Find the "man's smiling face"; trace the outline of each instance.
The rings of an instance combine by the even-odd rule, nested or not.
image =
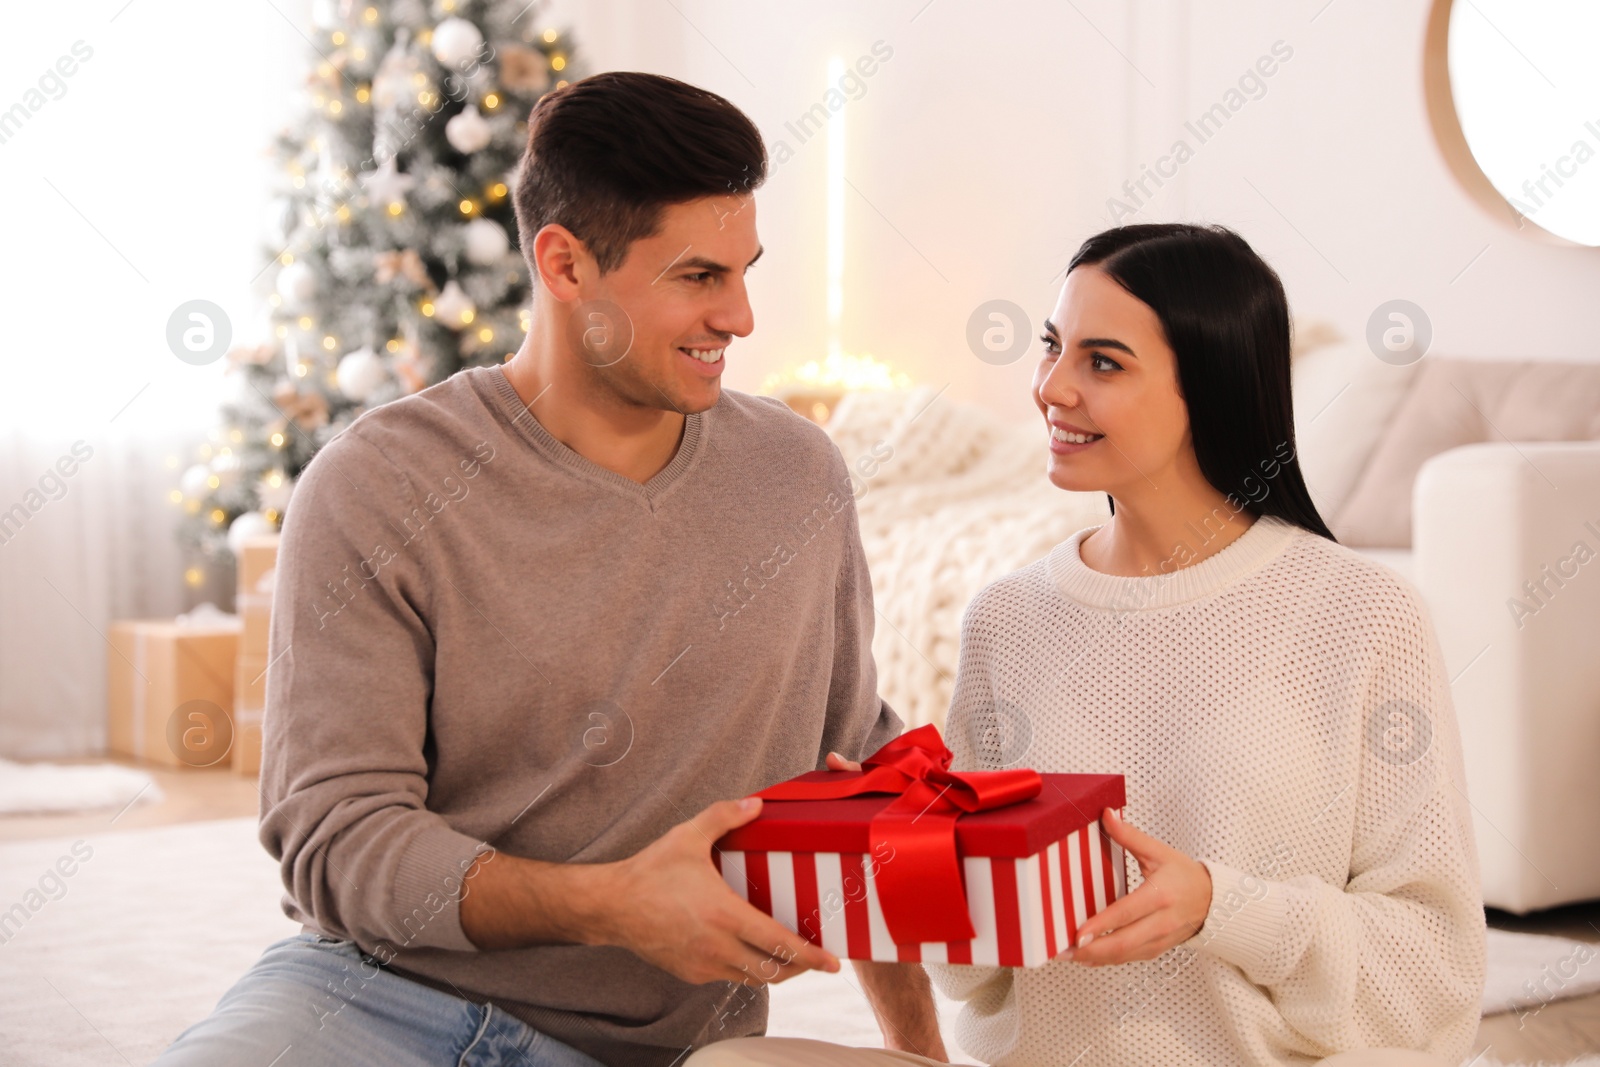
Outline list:
[[[762,252],[757,232],[753,197],[729,195],[707,197],[664,207],[656,234],[632,242],[622,264],[593,283],[575,310],[568,336],[579,356],[591,365],[608,388],[630,403],[688,414],[703,411],[717,404],[726,351],[734,337],[747,337],[754,325],[744,275]]]

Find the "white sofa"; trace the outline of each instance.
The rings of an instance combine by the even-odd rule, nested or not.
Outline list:
[[[1415,583],[1428,603],[1451,678],[1474,817],[1486,904],[1519,913],[1600,897],[1600,364],[1476,361],[1429,357],[1409,368],[1384,365],[1362,347],[1332,344],[1296,357],[1296,403],[1301,461],[1318,508],[1341,541],[1395,568]]]
[[[1417,585],[1430,607],[1453,683],[1487,904],[1517,913],[1600,897],[1600,555],[1556,586],[1541,569],[1572,558],[1578,541],[1600,554],[1600,364],[1512,364],[1428,358],[1407,368],[1385,364],[1360,345],[1325,343],[1296,354],[1294,376],[1299,457],[1313,496],[1339,540],[1394,568]],[[1044,554],[1072,532],[1108,517],[1104,495],[1060,492],[1043,477],[1036,424],[1014,424],[928,387],[901,392],[852,394],[839,405],[827,427],[854,473],[863,537],[879,612],[874,641],[880,691],[911,725],[942,722],[955,672],[960,612],[983,584]],[[1545,580],[1551,589],[1532,614],[1512,613],[1507,601],[1528,597],[1521,583]]]

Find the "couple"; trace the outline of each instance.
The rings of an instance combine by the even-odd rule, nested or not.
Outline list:
[[[759,131],[726,99],[661,76],[610,72],[550,92],[533,111],[515,199],[522,249],[536,277],[531,330],[517,355],[368,413],[323,449],[303,475],[283,534],[272,636],[260,839],[282,866],[285,911],[305,930],[276,944],[157,1063],[655,1065],[922,1063],[945,1060],[928,976],[963,1005],[956,1029],[969,1053],[994,1064],[1210,1064],[1459,1063],[1475,1033],[1485,964],[1476,860],[1447,681],[1426,610],[1411,585],[1335,543],[1309,499],[1293,454],[1286,297],[1274,272],[1231,231],[1185,225],[1129,226],[1092,237],[1077,252],[1045,329],[1033,383],[1041,464],[1060,489],[1108,492],[1114,516],[984,589],[965,612],[948,736],[960,771],[1009,761],[983,741],[1023,713],[1033,734],[1024,762],[1042,771],[1124,773],[1127,822],[1103,815],[1105,830],[1133,856],[1128,896],[1087,923],[1075,947],[1038,969],[854,962],[889,1050],[767,1038],[762,982],[842,965],[730,893],[711,863],[711,842],[758,813],[748,794],[808,770],[849,767],[903,730],[875,690],[872,596],[846,463],[824,432],[774,400],[720,389],[726,349],[754,329],[744,275],[762,254],[753,195],[767,168]],[[784,544],[794,545],[775,576],[749,577]]]

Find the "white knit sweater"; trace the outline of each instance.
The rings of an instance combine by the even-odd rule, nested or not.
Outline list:
[[[1474,1037],[1485,976],[1484,926],[1475,847],[1449,684],[1425,606],[1416,590],[1391,570],[1286,522],[1264,516],[1217,555],[1157,578],[1117,577],[1090,570],[1079,556],[1080,530],[1042,559],[983,588],[963,615],[958,676],[945,732],[959,770],[1028,765],[1042,771],[1125,774],[1128,822],[1206,864],[1214,881],[1211,912],[1201,932],[1155,960],[1094,968],[1059,959],[1033,969],[928,965],[945,993],[965,1002],[956,1025],[962,1047],[987,1062],[1005,1065],[1303,1065],[1343,1050],[1386,1046],[1425,1049],[1459,1064]],[[1128,857],[1129,891],[1143,880]]]

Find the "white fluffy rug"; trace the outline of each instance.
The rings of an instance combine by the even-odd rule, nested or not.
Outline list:
[[[1558,937],[1516,933],[1490,929],[1487,938],[1488,979],[1483,999],[1484,1014],[1534,1008],[1552,1001],[1600,992],[1600,946]]]
[[[0,928],[0,1060],[7,1064],[96,1065],[114,1062],[145,1063],[191,1022],[205,1014],[236,977],[251,965],[266,945],[299,929],[277,908],[281,889],[276,866],[257,843],[255,819],[245,818],[0,845],[0,913],[10,909],[13,917]],[[810,973],[773,988],[769,1033],[866,1046],[881,1045],[876,1024],[848,969],[840,975]],[[1571,944],[1561,939],[1499,934],[1491,942],[1491,980],[1485,1006],[1499,1012],[1510,995],[1571,955]],[[951,1032],[957,1006],[940,998],[941,1016],[951,1056],[963,1058]],[[1587,965],[1556,994],[1571,995],[1594,979],[1595,966]],[[1486,1056],[1472,1067],[1495,1067]],[[1600,1058],[1574,1062],[1600,1067]]]
[[[162,792],[149,775],[136,770],[107,764],[77,766],[46,763],[21,763],[0,759],[0,814],[49,813],[88,811],[105,808],[115,811],[133,803],[155,803],[163,798]]]
[[[300,929],[279,910],[281,887],[277,866],[257,842],[254,817],[0,845],[0,914],[17,903],[26,915],[0,927],[0,1063],[61,1067],[148,1062],[192,1022],[208,1013],[226,988],[253,963],[267,945]],[[769,1033],[875,1046],[881,1044],[875,1023],[848,969],[840,975],[809,974],[774,987]],[[956,1008],[945,1001],[942,1015],[952,1056],[960,1057],[949,1031]],[[55,865],[65,855],[73,874],[63,877]]]

